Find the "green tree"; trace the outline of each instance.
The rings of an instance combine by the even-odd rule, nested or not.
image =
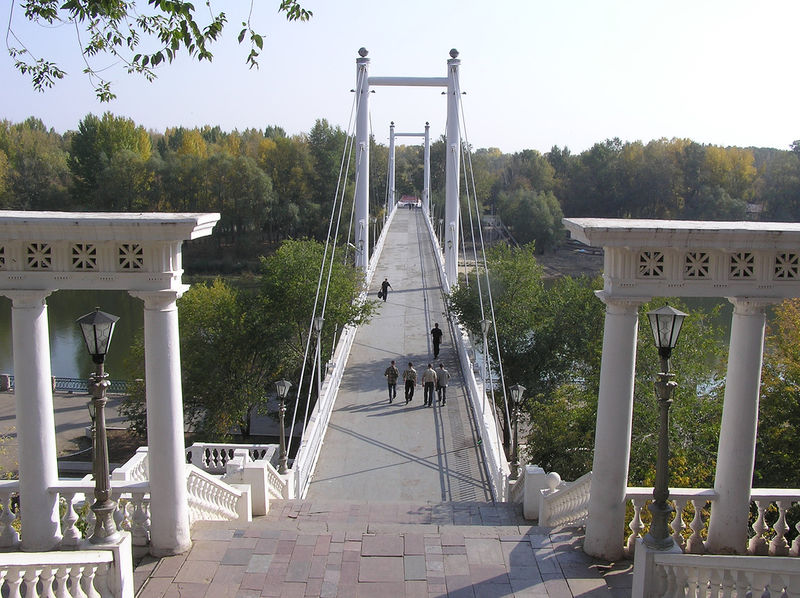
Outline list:
[[[795,488],[800,484],[800,472],[797,467],[797,456],[800,452],[800,436],[796,433],[800,426],[800,299],[785,300],[775,311],[774,321],[770,324],[766,341],[765,361],[762,379],[754,483],[754,487]]]
[[[150,138],[144,128],[135,124],[130,118],[117,117],[107,111],[100,119],[91,113],[81,121],[77,132],[72,136],[68,164],[73,176],[72,192],[76,203],[84,209],[106,210],[111,209],[100,204],[98,178],[105,169],[109,167],[116,153],[124,150],[137,154],[142,161],[147,161],[151,154]]]
[[[552,192],[534,192],[524,188],[519,188],[509,193],[501,193],[498,198],[498,212],[503,220],[511,230],[517,242],[522,243],[534,242],[540,253],[553,249],[561,243],[563,238],[562,211],[558,201]]]
[[[67,74],[48,56],[38,56],[35,48],[30,46],[15,33],[15,8],[21,8],[24,19],[47,28],[68,25],[76,31],[76,43],[88,66],[83,70],[89,77],[100,101],[109,101],[117,96],[111,91],[111,82],[104,78],[103,69],[93,67],[94,59],[102,57],[121,61],[128,73],[139,73],[152,82],[159,66],[171,62],[183,53],[200,61],[213,59],[211,47],[222,35],[228,20],[225,12],[215,10],[210,1],[206,2],[208,13],[196,13],[194,5],[183,0],[171,1],[150,0],[145,6],[135,4],[135,0],[69,0],[63,3],[52,0],[10,0],[6,39],[15,43],[6,47],[19,72],[30,76],[34,88],[40,92],[50,87]],[[246,40],[251,48],[245,62],[252,68],[258,66],[258,58],[263,46],[263,35],[251,25],[252,8],[238,35],[239,44]],[[290,21],[307,21],[313,13],[303,8],[297,0],[280,0],[278,9]]]
[[[5,195],[0,191],[0,197],[7,208],[27,210],[62,210],[68,208],[70,203],[67,192],[70,176],[67,166],[67,157],[62,136],[52,130],[48,130],[40,119],[31,117],[21,123],[13,124],[7,121],[0,122],[0,149],[7,158],[5,174]]]
[[[276,324],[286,328],[281,341],[280,353],[285,356],[286,375],[296,377],[299,373],[308,334],[323,262],[324,246],[315,240],[286,240],[272,256],[261,258],[261,279],[260,298],[264,312],[274,316]],[[322,279],[323,286],[330,276],[324,327],[325,344],[323,353],[329,353],[332,347],[333,331],[342,329],[345,325],[365,323],[374,312],[377,302],[371,301],[361,304],[354,301],[360,290],[362,282],[361,273],[353,267],[336,260],[329,273],[330,263],[326,263]],[[319,293],[326,291],[324,285]]]

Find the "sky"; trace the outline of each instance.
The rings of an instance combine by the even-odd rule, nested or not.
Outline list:
[[[11,19],[13,30],[34,55],[54,59],[70,74],[45,93],[34,92],[30,80],[16,71],[7,53],[0,57],[0,118],[16,122],[33,115],[60,132],[76,129],[85,114],[110,111],[156,132],[177,126],[219,125],[224,131],[280,125],[290,134],[307,133],[320,117],[347,130],[350,123],[359,47],[369,49],[369,76],[445,77],[450,48],[458,49],[466,138],[474,148],[499,147],[504,153],[532,149],[545,152],[558,145],[577,153],[614,136],[626,141],[684,137],[704,144],[787,149],[800,135],[800,78],[797,74],[797,25],[800,21],[800,3],[796,0],[671,0],[498,0],[490,1],[458,0],[300,0],[314,15],[310,21],[289,23],[277,12],[278,0],[255,1],[251,23],[266,36],[258,71],[244,65],[249,48],[237,45],[236,36],[251,4],[242,0],[212,0],[212,7],[227,12],[229,22],[211,63],[182,58],[158,70],[158,78],[152,84],[104,58],[93,62],[111,80],[118,99],[101,105],[85,75],[74,26],[44,27],[27,24],[18,4]],[[433,140],[445,132],[446,104],[440,88],[377,87],[369,102],[372,131],[378,142],[388,144],[389,123],[394,120],[398,132],[421,132],[429,120]],[[3,3],[0,18],[8,23],[7,4]],[[417,143],[412,137],[398,143]]]

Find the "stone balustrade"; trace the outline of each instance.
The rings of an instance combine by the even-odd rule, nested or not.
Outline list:
[[[749,556],[704,556],[665,552],[653,554],[652,578],[634,583],[632,598],[668,598],[688,596],[707,598],[722,596],[750,596],[764,598],[792,598],[800,595],[800,570],[795,559]]]

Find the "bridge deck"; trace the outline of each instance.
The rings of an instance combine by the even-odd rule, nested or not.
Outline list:
[[[393,288],[371,322],[358,330],[344,375],[313,479],[308,492],[308,499],[376,501],[491,501],[491,496],[458,361],[446,320],[442,289],[429,236],[420,210],[409,211],[402,209],[395,213],[373,281],[371,295],[374,299],[381,283],[386,276]],[[403,396],[402,377],[398,382],[398,396],[391,405],[388,401],[387,385],[383,373],[393,358],[401,373],[409,361],[413,362],[420,381],[427,364],[442,362],[451,375],[446,406],[423,407],[422,385],[418,385],[413,400],[406,406]],[[436,321],[444,332],[439,359],[434,363],[430,332]]]

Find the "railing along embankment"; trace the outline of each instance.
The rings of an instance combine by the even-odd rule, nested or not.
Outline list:
[[[458,354],[465,387],[475,419],[486,470],[489,478],[493,499],[497,501],[507,501],[509,497],[509,482],[510,468],[503,447],[502,434],[498,420],[492,406],[492,402],[487,399],[485,381],[475,372],[479,369],[475,355],[475,351],[467,331],[453,314],[449,315],[449,323],[454,344]],[[440,280],[443,288],[449,291],[455,281],[447,281],[444,257],[439,249],[438,240],[429,218],[424,218],[427,226],[435,258],[436,257]]]
[[[324,438],[344,371],[357,330],[356,326],[347,326],[343,330],[337,343],[332,360],[329,363],[319,397],[303,433],[302,440],[289,472],[290,476],[290,498],[305,498],[323,443]],[[364,286],[356,301],[363,303],[367,298],[369,289],[392,221],[397,209],[396,204],[392,209],[374,246],[365,275]]]

